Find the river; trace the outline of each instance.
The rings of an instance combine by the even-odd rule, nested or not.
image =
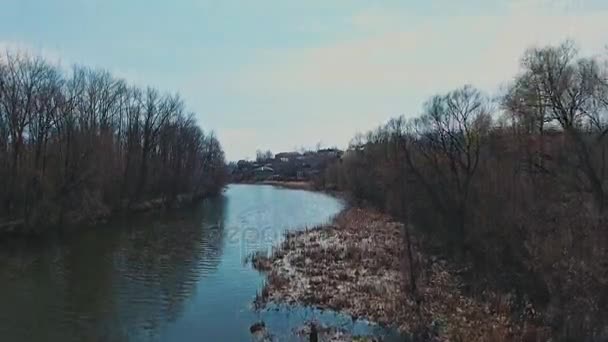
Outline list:
[[[0,340],[7,341],[251,341],[250,324],[264,320],[268,329],[280,341],[293,340],[291,332],[305,321],[313,319],[342,326],[357,333],[379,335],[386,333],[383,329],[330,312],[298,307],[277,307],[270,310],[256,311],[250,306],[265,278],[243,261],[252,251],[267,250],[280,242],[286,230],[301,229],[325,223],[342,209],[343,204],[335,198],[318,193],[256,185],[230,185],[222,195],[173,212],[152,213],[114,221],[106,224],[59,233],[37,240],[11,240],[0,243]]]

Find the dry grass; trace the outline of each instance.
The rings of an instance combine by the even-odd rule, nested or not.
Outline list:
[[[511,321],[512,306],[509,297],[490,293],[484,293],[485,302],[465,295],[457,270],[450,267],[445,261],[426,256],[419,250],[415,250],[417,263],[423,271],[418,278],[418,295],[416,300],[406,288],[404,265],[401,261],[403,252],[402,225],[391,220],[389,216],[368,209],[352,208],[339,215],[332,224],[301,232],[290,233],[279,249],[270,258],[258,254],[253,258],[254,266],[267,274],[268,282],[261,295],[256,301],[259,307],[269,302],[294,303],[341,311],[355,317],[363,317],[373,322],[395,327],[403,332],[420,333],[431,339],[439,341],[528,341],[525,335],[538,336],[540,330],[530,326],[518,326]],[[547,340],[541,336],[534,341]]]

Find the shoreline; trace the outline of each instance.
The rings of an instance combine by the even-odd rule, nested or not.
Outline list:
[[[340,191],[334,190],[320,189],[314,185],[314,183],[310,181],[267,181],[247,182],[236,182],[230,184],[238,184],[261,185],[268,185],[273,186],[278,188],[294,190],[302,190],[306,191],[322,193],[327,195],[343,201],[345,205],[345,209],[351,207],[353,202],[353,199],[348,193]]]
[[[409,265],[404,261],[403,224],[395,221],[389,216],[369,208],[347,207],[329,224],[302,231],[288,233],[283,243],[275,249],[270,256],[259,254],[252,257],[252,264],[255,269],[265,274],[267,281],[254,303],[257,308],[263,308],[269,303],[297,304],[332,310],[395,329],[404,334],[433,341],[508,341],[530,335],[539,336],[540,329],[532,324],[516,322],[512,319],[513,308],[508,296],[494,293],[484,293],[484,301],[465,294],[465,285],[456,267],[434,256],[427,255],[413,243],[414,261],[419,274],[416,280],[416,295],[408,285]]]
[[[312,183],[307,181],[263,181],[254,183],[255,184],[269,185],[287,189],[298,190],[316,191]]]
[[[37,238],[43,236],[49,232],[55,227],[63,226],[69,229],[79,225],[92,226],[117,218],[143,214],[151,212],[155,210],[170,210],[182,208],[195,203],[222,193],[223,190],[217,194],[207,193],[193,193],[177,195],[174,199],[159,198],[141,201],[124,206],[122,208],[108,209],[101,208],[95,213],[80,217],[71,217],[62,222],[53,223],[44,225],[39,225],[35,228],[28,224],[24,219],[20,219],[0,222],[0,239],[17,238]]]
[[[307,191],[327,193],[326,191],[319,189],[314,186],[313,182],[309,181],[289,181],[267,180],[261,180],[259,181],[243,181],[228,183],[231,184],[235,184],[258,185],[267,185],[285,189],[298,190],[303,190]]]

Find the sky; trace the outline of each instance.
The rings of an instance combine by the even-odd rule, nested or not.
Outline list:
[[[517,74],[521,56],[527,47],[556,44],[566,39],[574,39],[583,54],[606,56],[608,40],[608,0],[474,0],[470,1],[436,0],[418,1],[396,0],[85,0],[0,0],[0,49],[26,50],[67,66],[75,63],[106,69],[134,84],[156,87],[163,91],[180,93],[191,111],[196,112],[199,124],[207,131],[214,131],[223,145],[228,161],[254,157],[257,149],[270,150],[276,153],[302,147],[324,146],[345,148],[355,133],[367,131],[398,115],[417,116],[428,97],[468,84],[478,87],[493,96]]]

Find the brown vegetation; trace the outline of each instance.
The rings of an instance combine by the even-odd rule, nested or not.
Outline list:
[[[153,88],[139,89],[113,77],[108,72],[76,66],[67,71],[40,58],[6,52],[0,59],[0,221],[23,222],[23,226],[38,228],[61,222],[73,222],[144,204],[149,200],[159,200],[165,203],[172,202],[180,193],[199,194],[217,193],[224,185],[224,156],[220,144],[213,134],[204,134],[194,121],[194,114],[186,112],[183,102],[178,95],[162,94]]]
[[[467,295],[463,288],[464,283],[458,274],[462,271],[450,266],[443,260],[423,254],[416,243],[412,243],[415,265],[418,270],[416,293],[409,286],[409,264],[405,263],[403,237],[404,225],[393,221],[389,216],[369,209],[352,208],[345,211],[330,225],[288,235],[282,246],[269,257],[257,254],[253,259],[254,267],[268,274],[268,283],[256,303],[261,306],[270,301],[302,304],[341,311],[356,317],[360,317],[379,323],[392,326],[426,340],[475,341],[509,341],[523,336],[527,331],[512,322],[510,314],[513,309],[509,297],[487,292],[486,302]]]
[[[496,102],[469,86],[433,98],[426,103],[423,114],[415,119],[398,118],[367,134],[357,136],[341,161],[330,166],[319,183],[335,186],[413,226],[425,249],[445,256],[451,265],[461,265],[464,292],[488,302],[488,293],[502,293],[512,298],[511,317],[519,322],[523,311],[540,325],[550,326],[553,341],[604,341],[608,336],[608,238],[606,200],[608,181],[606,153],[608,145],[608,69],[599,59],[579,58],[570,42],[559,46],[530,49],[522,59],[522,69],[504,95]]]

